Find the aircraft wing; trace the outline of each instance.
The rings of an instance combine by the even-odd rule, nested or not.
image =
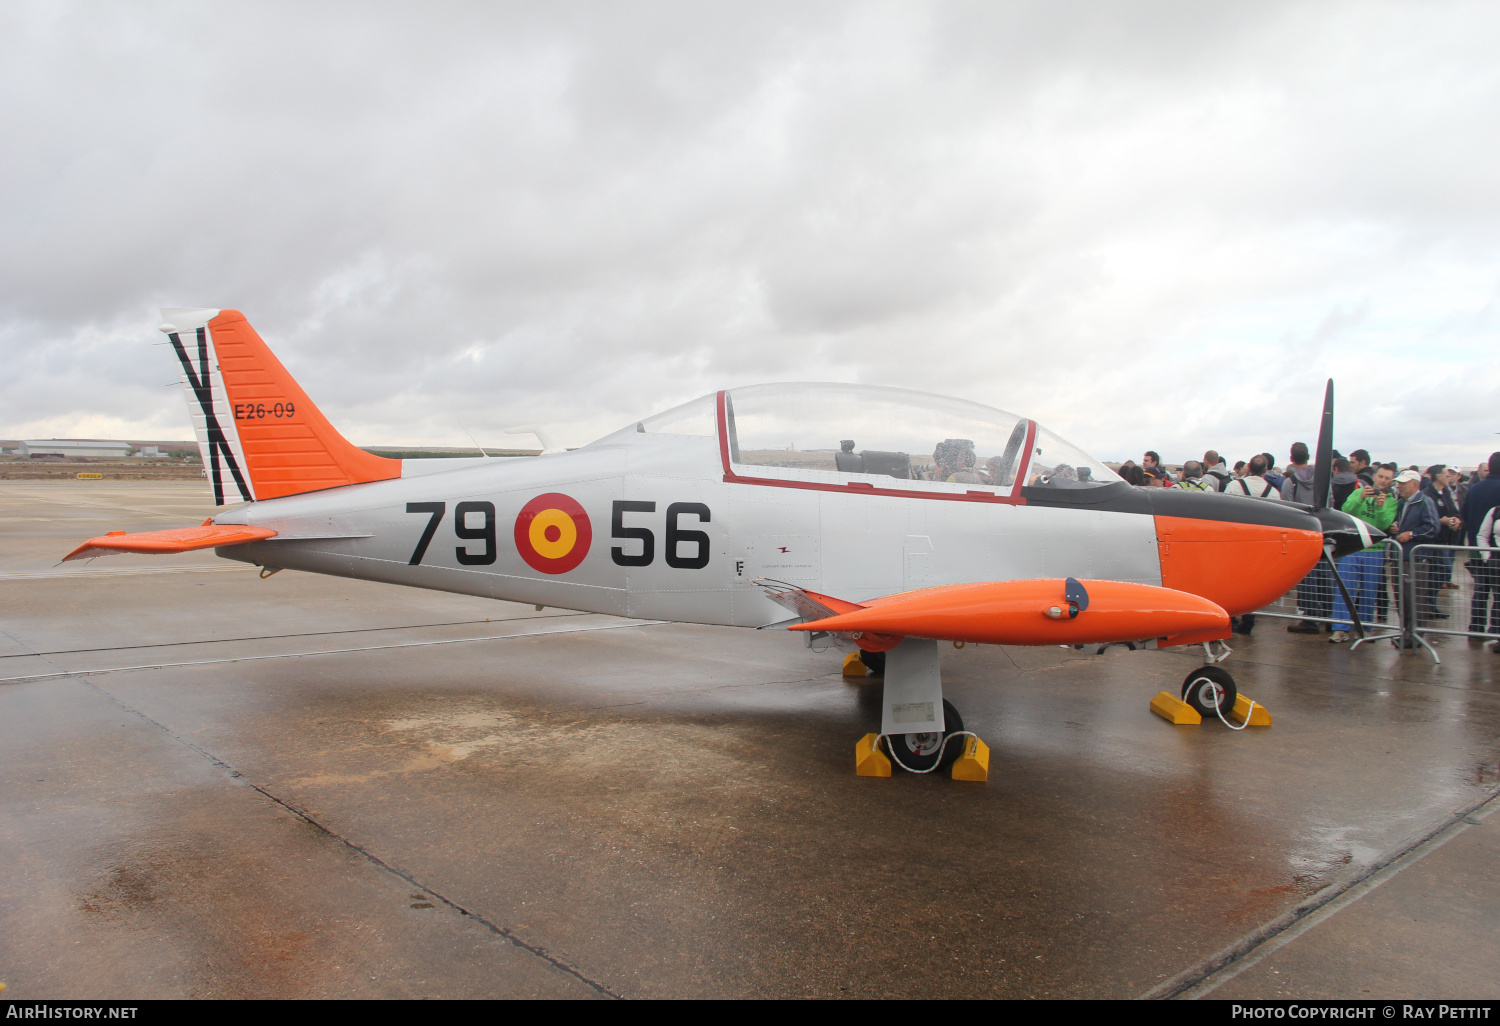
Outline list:
[[[842,603],[844,611],[828,607],[828,596],[816,596],[810,610],[822,605],[833,613],[790,626],[788,630],[850,633],[858,639],[861,634],[1010,645],[1070,645],[1158,639],[1173,646],[1227,638],[1230,631],[1229,616],[1222,607],[1203,597],[1178,590],[1137,583],[1066,578],[999,581],[940,586],[886,596],[860,604]]]

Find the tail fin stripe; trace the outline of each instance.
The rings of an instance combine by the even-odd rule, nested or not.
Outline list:
[[[225,505],[220,460],[221,453],[239,490],[242,499],[248,501],[251,495],[214,412],[212,390],[208,363],[206,327],[200,327],[195,331],[198,345],[199,370],[196,374],[178,332],[173,332],[168,335],[204,416],[212,476],[215,505]]]
[[[219,476],[219,454],[223,456],[243,500],[249,501],[252,496],[222,429],[212,408],[212,379],[209,372],[207,337],[207,327],[203,326],[196,329],[199,355],[200,376],[209,403],[205,411],[209,419],[207,427],[212,449],[217,444],[217,451],[214,456],[214,470],[217,483]],[[220,490],[216,486],[216,498],[221,499],[217,504],[223,505]]]

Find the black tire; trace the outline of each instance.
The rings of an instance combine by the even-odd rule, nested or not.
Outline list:
[[[1212,691],[1210,685],[1216,685],[1220,690],[1218,708],[1227,719],[1234,707],[1238,692],[1234,679],[1228,672],[1217,666],[1206,665],[1189,673],[1182,686],[1182,700],[1206,719],[1218,717],[1211,697]]]
[[[885,668],[886,658],[886,652],[871,652],[862,650],[859,655],[861,660],[872,676],[883,677]]]
[[[933,738],[928,734],[900,734],[886,736],[887,755],[894,751],[900,762],[895,765],[918,771],[926,770],[938,764],[946,768],[958,759],[964,747],[963,738],[948,742],[945,747],[940,745],[933,746]],[[945,723],[944,737],[965,729],[958,710],[945,698],[943,704]],[[931,748],[925,755],[918,748]]]

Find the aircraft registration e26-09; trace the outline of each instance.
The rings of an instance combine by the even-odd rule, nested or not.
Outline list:
[[[195,528],[95,537],[65,557],[204,549],[270,570],[292,569],[626,617],[750,628],[786,627],[855,651],[883,683],[881,736],[871,742],[907,770],[932,771],[979,743],[948,744],[964,732],[957,711],[942,698],[939,641],[1053,646],[1129,642],[1151,647],[1209,644],[1230,636],[1230,617],[1254,611],[1288,591],[1318,562],[1373,544],[1380,533],[1338,511],[1275,501],[1129,485],[1108,468],[1033,421],[978,403],[902,389],[844,384],[769,384],[723,390],[636,422],[579,449],[528,458],[392,460],[357,449],[330,425],[239,311],[166,308],[162,327],[177,357],[215,505],[237,504]],[[1215,664],[1188,676],[1183,697],[1203,714],[1225,713],[1236,699],[1233,679]],[[1330,382],[1319,446],[1319,494],[1327,494],[1332,415]]]

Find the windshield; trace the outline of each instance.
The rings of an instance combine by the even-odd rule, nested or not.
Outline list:
[[[1026,487],[1080,488],[1123,480],[1106,466],[1044,428],[1039,426],[1030,463],[1026,471]]]
[[[699,438],[717,438],[717,398],[715,394],[710,394],[632,423],[590,444],[597,445],[629,435],[668,436]]]
[[[1014,414],[964,400],[895,388],[832,384],[777,384],[732,389],[727,393],[726,414],[730,416],[730,461],[756,475],[849,483],[851,474],[941,486],[938,490],[1009,491],[1015,483],[1028,423]]]
[[[821,483],[843,487],[863,482],[875,487],[938,492],[1014,494],[1018,475],[1024,473],[1026,487],[1081,488],[1120,481],[1110,469],[1046,429],[1012,413],[966,400],[891,387],[826,383],[787,383],[740,387],[724,393],[729,460],[738,473],[748,477]],[[717,395],[709,395],[629,425],[609,438],[626,434],[713,437],[717,435]],[[1026,452],[1026,438],[1035,431],[1031,452]]]

